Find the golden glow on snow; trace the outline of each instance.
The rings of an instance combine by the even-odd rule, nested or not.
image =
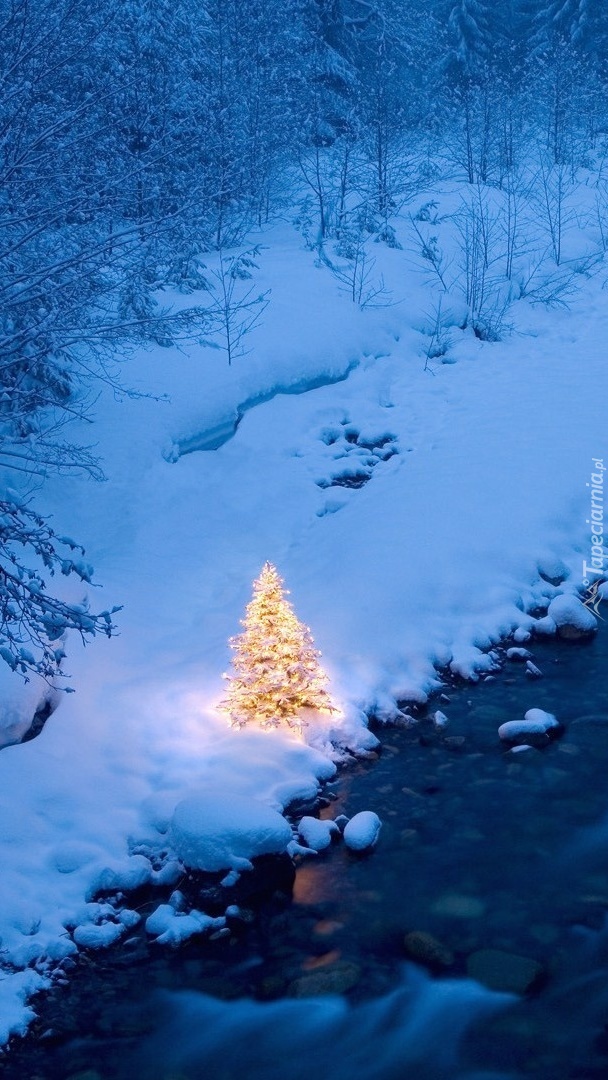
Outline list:
[[[300,710],[310,709],[325,713],[338,712],[326,689],[328,679],[318,660],[320,653],[315,648],[310,629],[298,620],[286,596],[282,581],[275,567],[267,562],[253,586],[253,595],[241,624],[244,631],[229,641],[234,652],[232,673],[224,676],[230,684],[220,707],[228,714],[232,725],[238,728],[253,722],[264,728],[286,726],[300,732],[305,721]]]

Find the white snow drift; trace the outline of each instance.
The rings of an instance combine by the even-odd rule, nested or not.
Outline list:
[[[245,870],[252,868],[251,859],[264,854],[277,854],[285,852],[292,838],[292,831],[287,821],[278,812],[254,799],[216,790],[190,797],[178,803],[172,816],[169,835],[172,849],[188,868],[206,871],[218,871],[226,869]]]
[[[378,268],[399,304],[360,312],[289,227],[259,234],[265,250],[255,289],[273,288],[263,327],[250,337],[251,353],[228,368],[218,353],[195,347],[187,354],[160,347],[140,355],[123,374],[125,381],[151,395],[140,399],[103,394],[97,404],[94,436],[109,480],[95,487],[75,475],[48,482],[36,505],[64,531],[82,540],[104,589],[91,595],[92,605],[122,603],[119,638],[81,650],[77,641],[66,642],[74,694],[63,699],[38,739],[0,751],[0,933],[6,969],[0,973],[0,1040],[24,1029],[30,1016],[27,999],[80,943],[121,935],[116,916],[83,910],[99,885],[135,855],[149,861],[150,885],[170,889],[182,855],[205,865],[237,867],[267,848],[281,849],[288,834],[278,817],[289,802],[309,803],[335,770],[336,747],[372,751],[377,740],[365,727],[365,710],[389,720],[403,699],[425,701],[442,665],[475,680],[493,668],[492,646],[510,634],[521,645],[543,626],[531,613],[552,606],[543,627],[553,634],[563,605],[580,616],[582,552],[587,550],[589,462],[601,456],[608,385],[608,314],[601,280],[580,277],[581,294],[571,312],[518,304],[512,313],[518,334],[490,346],[454,325],[450,362],[427,369],[429,292],[407,251],[407,219],[394,222],[403,250],[377,247]],[[227,639],[237,632],[252,582],[267,559],[278,565],[299,617],[310,626],[343,713],[309,724],[306,747],[279,733],[231,732],[217,709],[230,656]],[[263,399],[245,414],[233,437],[214,450],[177,455],[233,421],[239,404]],[[0,715],[9,741],[46,690],[30,683],[26,708],[13,701]],[[216,794],[207,819],[175,809],[210,788]],[[183,917],[165,912],[154,925],[171,938],[182,934]],[[433,192],[441,223],[459,198]],[[365,483],[350,487],[357,463]]]

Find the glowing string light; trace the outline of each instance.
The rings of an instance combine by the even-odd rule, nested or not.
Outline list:
[[[298,620],[275,567],[267,561],[253,587],[253,597],[246,609],[245,619],[241,621],[243,632],[229,640],[234,653],[232,664],[234,673],[225,675],[229,686],[220,708],[229,715],[232,726],[239,727],[254,722],[264,728],[274,728],[283,725],[300,730],[303,724],[301,709],[311,709],[326,713],[338,712],[326,688],[329,679],[319,664],[320,652],[315,648],[310,629]]]

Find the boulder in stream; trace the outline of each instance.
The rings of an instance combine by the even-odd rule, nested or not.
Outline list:
[[[362,811],[352,817],[344,829],[344,841],[346,846],[353,851],[363,851],[368,850],[376,844],[382,824],[378,815],[370,811]]]
[[[495,949],[482,949],[471,954],[467,961],[467,972],[469,976],[492,990],[522,994],[530,990],[542,978],[543,968],[539,963],[532,959]]]
[[[598,625],[596,618],[575,594],[560,594],[551,601],[548,610],[548,616],[556,624],[558,636],[567,640],[578,640],[588,638],[597,631]]]

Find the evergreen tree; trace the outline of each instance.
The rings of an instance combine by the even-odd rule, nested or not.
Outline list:
[[[549,55],[560,46],[568,47],[577,53],[592,60],[600,71],[605,68],[608,57],[608,21],[606,17],[605,0],[544,0],[540,3],[524,0],[524,12],[527,17],[528,31],[532,53],[538,56]]]
[[[545,0],[540,9],[534,16],[533,21],[537,28],[537,40],[548,46],[555,43],[556,39],[562,39],[573,44],[581,43],[585,35],[589,12],[589,0]]]
[[[491,30],[492,20],[491,10],[484,0],[458,0],[451,9],[448,21],[449,36],[450,40],[446,66],[447,70],[457,78],[467,82],[474,79],[486,70],[492,57],[493,41]]]
[[[486,183],[495,172],[500,154],[498,147],[498,121],[497,114],[501,92],[496,93],[497,75],[496,65],[498,49],[499,29],[495,14],[484,0],[459,0],[449,8],[447,31],[447,49],[442,65],[445,86],[444,113],[448,142],[453,144],[453,150],[459,165],[463,167],[469,183],[479,181]]]
[[[419,89],[412,86],[411,71],[411,52],[406,32],[408,12],[395,7],[390,0],[378,0],[377,4],[369,6],[369,17],[359,28],[357,35],[359,95],[358,110],[360,117],[361,141],[371,172],[369,198],[370,209],[384,219],[384,227],[403,193],[403,178],[407,171],[407,158],[404,135],[410,118],[417,108]],[[418,43],[418,56],[420,59],[422,46]],[[428,28],[423,36],[429,37]]]
[[[282,581],[275,567],[267,561],[253,587],[253,598],[247,606],[243,632],[229,641],[234,653],[233,664],[234,674],[225,676],[230,684],[221,708],[230,716],[232,725],[239,728],[250,722],[257,722],[263,728],[286,726],[297,729],[302,727],[301,709],[309,708],[328,713],[336,711],[326,688],[327,678],[318,661],[320,654],[315,648],[310,630],[298,620],[286,596]]]

